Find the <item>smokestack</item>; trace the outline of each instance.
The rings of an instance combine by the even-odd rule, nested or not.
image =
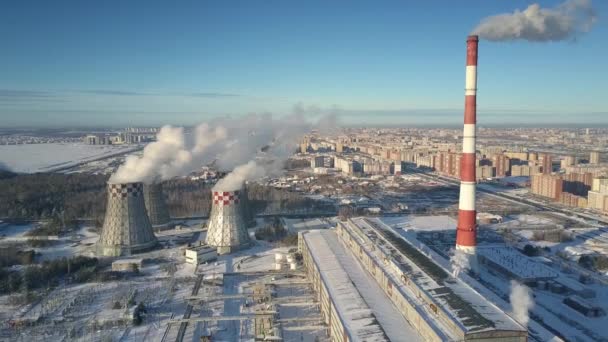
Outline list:
[[[241,198],[244,195],[241,189],[231,191],[212,191],[212,208],[210,217],[208,223],[208,227],[206,239],[206,243],[211,246],[218,247],[218,254],[226,254],[242,248],[249,245],[250,241],[247,229],[244,207]],[[243,202],[247,199],[243,197]]]
[[[108,183],[107,188],[107,204],[104,223],[98,244],[98,253],[104,256],[113,256],[130,255],[134,253],[146,251],[152,249],[157,245],[157,240],[153,232],[145,207],[143,195],[143,183]]]
[[[475,160],[476,146],[476,102],[477,80],[478,40],[478,36],[470,35],[467,40],[466,80],[465,87],[465,105],[463,139],[463,151],[461,159],[460,172],[461,177],[458,219],[456,241],[456,249],[470,255],[475,255],[476,243],[476,211],[475,204],[476,170]]]
[[[160,230],[167,227],[170,222],[170,218],[163,192],[161,183],[144,184],[144,197],[146,209],[151,224],[155,229]]]

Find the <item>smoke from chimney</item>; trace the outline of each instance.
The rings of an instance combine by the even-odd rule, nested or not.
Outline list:
[[[512,13],[500,14],[484,18],[471,33],[485,40],[496,41],[524,40],[538,42],[558,41],[575,39],[579,35],[589,31],[597,19],[596,13],[593,8],[590,0],[568,0],[552,8],[541,8],[539,4],[532,4],[522,11],[516,10]]]

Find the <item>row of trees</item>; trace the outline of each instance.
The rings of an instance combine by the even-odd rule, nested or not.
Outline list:
[[[0,179],[0,217],[33,220],[54,218],[68,221],[83,217],[95,217],[103,215],[105,204],[105,184],[107,180],[107,176],[100,175],[45,173],[21,175]]]
[[[36,289],[45,287],[50,288],[58,285],[61,280],[68,275],[73,282],[87,282],[95,276],[98,265],[98,259],[80,256],[70,258],[62,258],[44,262],[38,265],[30,265],[26,267],[21,271],[0,269],[0,294],[4,294],[19,291],[30,291]]]
[[[106,175],[43,173],[21,175],[0,179],[0,217],[12,219],[39,220],[47,220],[49,223],[36,232],[40,235],[59,235],[62,230],[75,224],[76,220],[84,218],[93,219],[100,225],[103,220],[106,202]],[[212,185],[183,178],[164,181],[163,186],[170,213],[173,217],[208,215],[211,208],[211,191]],[[253,213],[266,210],[275,212],[292,210],[304,208],[312,210],[333,210],[332,206],[324,202],[316,201],[297,193],[253,183],[248,186],[248,195]]]

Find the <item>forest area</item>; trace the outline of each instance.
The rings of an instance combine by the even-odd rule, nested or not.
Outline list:
[[[80,219],[94,219],[98,227],[102,224],[106,205],[106,189],[107,175],[44,173],[18,175],[4,175],[0,180],[0,219],[19,220],[47,220],[68,225]],[[211,184],[186,178],[180,178],[163,182],[163,188],[167,204],[172,217],[205,216],[209,214],[211,207]],[[247,190],[251,208],[256,214],[267,209],[277,212],[292,210],[298,208],[311,208],[330,210],[325,203],[315,201],[297,193],[253,183],[248,185]]]

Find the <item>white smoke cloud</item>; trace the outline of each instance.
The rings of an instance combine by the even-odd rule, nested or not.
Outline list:
[[[529,312],[535,305],[533,297],[531,291],[527,286],[523,285],[516,281],[512,280],[511,285],[510,301],[512,309],[512,313],[516,321],[517,321],[524,326],[527,327],[529,320]]]
[[[301,113],[274,119],[271,114],[254,114],[243,117],[218,119],[198,125],[191,134],[186,134],[182,127],[163,126],[157,135],[157,140],[145,146],[142,157],[128,156],[126,160],[110,178],[110,182],[116,183],[139,182],[148,183],[185,175],[213,161],[220,170],[229,171],[238,166],[253,161],[259,168],[243,167],[234,177],[242,177],[243,181],[257,179],[259,174],[258,169],[263,169],[270,175],[276,174],[282,165],[281,161],[287,159],[293,152],[298,141],[314,127],[307,119],[305,114]]]
[[[233,191],[238,190],[242,187],[244,182],[248,180],[257,179],[261,178],[268,174],[268,170],[261,164],[253,160],[251,160],[245,164],[237,166],[233,171],[219,181],[214,187],[214,191]]]
[[[538,42],[557,41],[575,39],[579,34],[588,32],[596,21],[597,17],[590,0],[568,0],[554,8],[541,8],[539,4],[532,4],[522,11],[516,10],[512,13],[501,14],[488,17],[481,21],[472,33],[478,35],[483,39],[495,41],[524,40]]]
[[[453,277],[458,277],[460,273],[464,272],[468,272],[471,268],[470,255],[460,250],[451,249],[450,252],[451,257],[450,258],[450,262],[452,270]]]
[[[117,183],[135,182],[140,181],[147,182],[151,182],[165,174],[170,172],[172,168],[178,167],[191,161],[192,157],[190,153],[186,149],[183,128],[179,127],[163,126],[157,135],[157,141],[150,143],[144,148],[142,157],[132,156],[128,156],[124,163],[110,179],[110,182]]]
[[[298,142],[313,126],[296,117],[292,116],[275,122],[267,122],[274,126],[270,131],[274,134],[252,132],[246,140],[246,147],[242,148],[236,144],[232,145],[229,153],[218,158],[217,163],[220,168],[227,169],[234,168],[232,172],[219,181],[214,187],[214,191],[233,191],[241,188],[244,182],[259,179],[265,176],[275,176],[281,173],[284,161],[293,154]],[[245,163],[234,167],[235,162],[244,159]],[[258,141],[257,145],[251,141]],[[252,146],[258,147],[252,150]]]

